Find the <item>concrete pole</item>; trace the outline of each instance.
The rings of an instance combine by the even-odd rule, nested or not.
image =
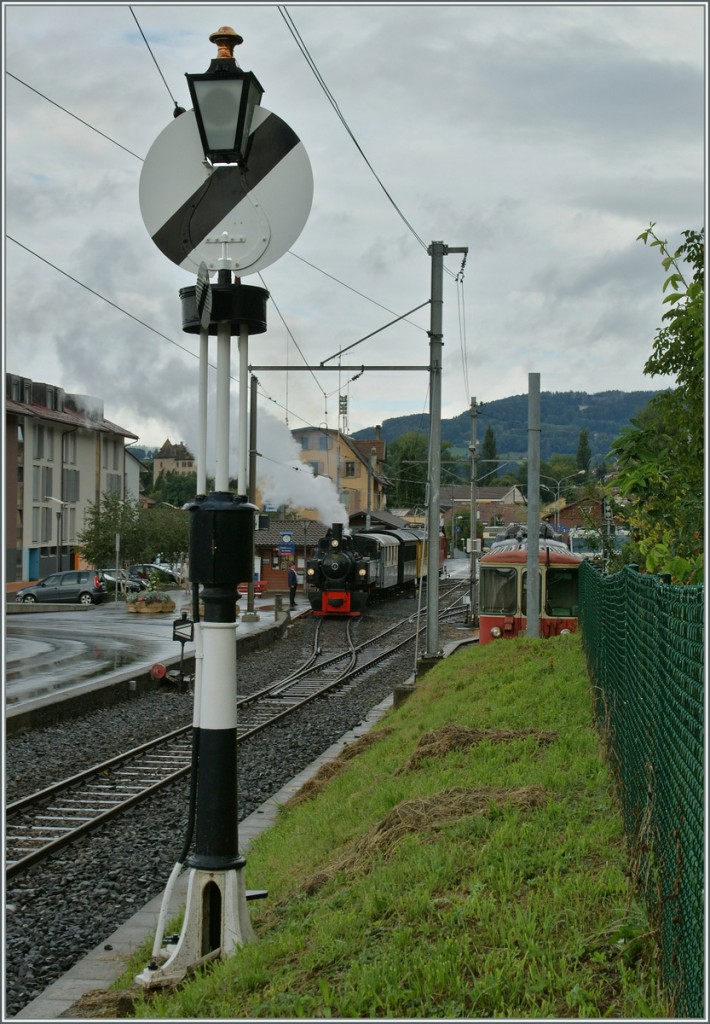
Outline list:
[[[470,553],[471,607],[471,621],[473,625],[477,625],[477,588],[476,584],[477,538],[477,515],[475,459],[477,446],[477,416],[478,410],[475,397],[471,397],[471,442],[470,446],[471,456],[471,482],[470,511],[470,537],[471,549]]]
[[[527,619],[526,636],[536,638],[540,636],[540,564],[539,560],[540,502],[539,494],[540,484],[540,373],[529,373],[528,431],[528,501],[527,576]]]
[[[427,599],[425,659],[436,659],[442,655],[439,645],[438,625],[439,577],[438,555],[439,549],[441,421],[441,394],[443,299],[443,257],[447,249],[443,242],[433,242],[428,250],[431,260],[430,361],[429,365],[430,381],[430,432],[427,529],[428,537],[427,560]]]
[[[250,388],[249,431],[249,464],[248,487],[248,499],[250,504],[256,505],[256,467],[257,445],[257,389],[258,381],[256,377],[252,375]],[[247,609],[242,617],[242,621],[258,621],[260,617],[255,608],[255,600],[253,571],[247,582]],[[254,560],[254,554],[252,550],[252,563]]]
[[[229,492],[229,429],[230,359],[231,335],[229,321],[220,321],[218,327],[216,428],[217,432],[216,457],[215,491],[225,493]]]
[[[246,496],[248,492],[248,393],[248,324],[240,324],[240,330],[238,347],[239,357],[239,397],[239,454],[237,492],[239,496]]]
[[[366,529],[370,529],[371,525],[372,500],[373,486],[373,478],[376,453],[374,446],[371,450],[368,465],[367,498],[366,523]]]
[[[198,408],[198,441],[197,464],[197,481],[196,494],[205,496],[207,492],[206,477],[207,447],[207,407],[208,371],[209,331],[204,328],[200,328],[199,355]]]

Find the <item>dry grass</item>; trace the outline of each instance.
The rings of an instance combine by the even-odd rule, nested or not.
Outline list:
[[[426,759],[441,758],[453,751],[464,750],[484,741],[495,744],[509,742],[533,736],[538,744],[549,744],[557,738],[557,733],[553,731],[542,731],[538,729],[478,729],[452,724],[448,724],[439,729],[427,732],[422,736],[408,761],[394,773],[397,775],[418,769]]]
[[[355,842],[345,854],[311,877],[304,885],[304,892],[312,895],[343,871],[349,874],[361,873],[378,858],[388,858],[407,835],[430,836],[447,824],[474,814],[483,814],[493,806],[512,805],[522,808],[535,808],[545,804],[547,797],[542,787],[534,785],[515,789],[508,787],[453,788],[444,790],[430,797],[407,800],[397,805],[371,830]]]

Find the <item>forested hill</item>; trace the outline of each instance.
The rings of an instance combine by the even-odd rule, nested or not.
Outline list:
[[[605,457],[614,441],[633,418],[642,410],[657,391],[607,391],[593,394],[582,392],[542,392],[540,396],[541,440],[541,458],[547,459],[556,454],[576,455],[581,430],[586,429],[592,457]],[[479,451],[488,426],[493,428],[498,456],[520,457],[528,453],[528,394],[523,394],[482,404],[477,419],[477,435]],[[457,417],[441,420],[441,439],[451,441],[456,449],[466,449],[471,439],[471,410],[467,409]],[[382,436],[385,441],[391,441],[410,431],[428,432],[428,414],[415,414],[383,420]],[[353,433],[354,439],[366,439],[375,436],[373,427]]]

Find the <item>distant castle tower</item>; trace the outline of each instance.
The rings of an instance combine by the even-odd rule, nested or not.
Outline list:
[[[153,463],[153,483],[161,473],[173,472],[184,475],[196,472],[195,458],[183,442],[174,444],[167,438],[160,450],[155,453]]]

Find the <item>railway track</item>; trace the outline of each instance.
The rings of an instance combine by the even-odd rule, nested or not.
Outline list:
[[[14,877],[101,825],[118,817],[138,802],[185,777],[191,771],[193,756],[193,728],[189,725],[171,732],[6,806],[6,878]],[[392,656],[414,640],[424,629],[413,615],[393,625],[361,644],[354,643],[352,619],[346,623],[346,647],[342,643],[342,622],[318,620],[311,654],[290,675],[250,695],[238,698],[237,731],[238,741],[242,741],[330,691],[345,690],[360,675]],[[459,602],[458,587],[454,586],[442,599],[441,615],[446,618],[452,602]],[[336,650],[328,651],[325,644],[332,646],[335,637],[325,635],[332,626],[340,627]]]

